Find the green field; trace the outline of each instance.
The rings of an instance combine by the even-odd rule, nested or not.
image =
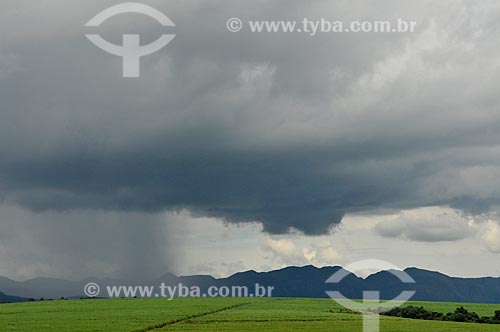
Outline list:
[[[334,301],[327,299],[288,299],[270,298],[262,299],[200,298],[196,299],[175,299],[171,301],[163,299],[127,299],[103,300],[47,301],[0,305],[0,332],[57,332],[104,331],[108,332],[147,331],[281,331],[362,331],[362,315],[346,313]],[[381,317],[381,331],[403,332],[440,331],[450,331],[465,332],[474,331],[489,332],[500,331],[500,325],[492,325],[426,321]],[[457,306],[462,306],[481,315],[492,316],[495,310],[500,310],[500,305],[437,303],[412,302],[408,304],[423,306],[427,309],[442,312],[452,312]]]

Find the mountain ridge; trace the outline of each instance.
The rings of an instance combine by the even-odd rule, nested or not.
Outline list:
[[[329,284],[325,282],[330,276],[344,268],[340,266],[330,266],[318,267],[311,265],[304,266],[290,266],[275,270],[264,272],[258,272],[254,270],[241,271],[224,278],[218,278],[208,275],[177,276],[171,273],[166,273],[156,279],[145,281],[135,281],[106,278],[89,278],[79,281],[72,281],[54,278],[35,278],[19,282],[8,278],[0,277],[0,293],[14,295],[20,299],[32,298],[36,299],[77,298],[84,297],[83,292],[85,284],[92,282],[99,284],[102,288],[108,286],[158,286],[162,283],[173,285],[197,286],[204,290],[211,286],[247,286],[251,292],[257,283],[262,286],[274,286],[273,297],[297,297],[328,298],[326,291],[336,290],[350,298],[363,298],[363,291],[379,291],[381,299],[391,299],[397,296],[402,290],[416,290],[413,300],[426,301],[461,302],[500,303],[500,277],[478,277],[474,278],[452,277],[437,271],[431,271],[414,267],[409,267],[403,270],[416,280],[416,284],[402,284],[400,280],[389,271],[380,271],[363,278],[348,271],[346,276],[339,284]]]

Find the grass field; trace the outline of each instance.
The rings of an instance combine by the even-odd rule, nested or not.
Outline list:
[[[147,331],[247,331],[336,331],[341,332],[362,331],[362,316],[343,312],[342,308],[330,299],[245,299],[200,298],[196,299],[177,299],[170,301],[163,299],[127,299],[105,300],[48,301],[0,305],[0,332],[71,332],[104,331],[108,332]],[[446,331],[467,332],[472,331],[491,332],[500,331],[500,325],[493,325],[424,321],[381,317],[381,331],[396,332]],[[494,310],[500,310],[500,305],[413,302],[412,305],[421,305],[430,310],[445,312],[453,311],[458,306],[463,306],[482,315],[493,315]]]

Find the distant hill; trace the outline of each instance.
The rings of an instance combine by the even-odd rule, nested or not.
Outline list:
[[[386,271],[375,273],[364,279],[350,273],[340,284],[326,284],[325,281],[333,274],[343,268],[338,266],[318,268],[310,265],[302,267],[289,267],[268,272],[262,272],[248,271],[237,273],[227,278],[215,278],[203,275],[187,276],[178,277],[169,273],[157,279],[143,282],[111,279],[99,279],[91,278],[80,281],[73,281],[45,278],[38,278],[22,282],[0,277],[0,291],[8,294],[12,294],[24,298],[44,299],[72,298],[83,297],[83,286],[89,282],[95,282],[100,285],[102,289],[108,285],[151,285],[158,286],[163,282],[169,285],[176,285],[180,283],[186,286],[198,286],[205,290],[211,286],[246,286],[252,291],[257,283],[262,286],[274,286],[273,297],[298,297],[321,298],[328,297],[325,291],[336,290],[350,298],[362,298],[363,291],[373,290],[380,291],[382,299],[392,299],[403,290],[417,290],[413,300],[430,301],[491,303],[500,303],[500,278],[457,278],[448,276],[441,273],[414,268],[404,270],[415,279],[416,284],[403,284],[392,274]]]
[[[29,301],[29,299],[15,296],[10,296],[0,292],[0,303],[7,303],[24,302]]]

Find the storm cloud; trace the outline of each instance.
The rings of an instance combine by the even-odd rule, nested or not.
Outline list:
[[[174,253],[167,244],[172,239],[168,227],[168,216],[155,214],[96,211],[85,210],[32,212],[12,205],[0,205],[0,275],[18,279],[26,279],[34,277],[45,277],[66,278],[79,281],[91,276],[141,280],[157,277],[174,267]]]
[[[120,58],[105,53],[84,38],[86,21],[116,1],[53,1],[34,4],[30,1],[5,1],[0,6],[0,120],[0,193],[4,202],[35,211],[58,211],[89,210],[155,214],[164,211],[189,210],[193,215],[221,218],[234,223],[253,221],[262,222],[264,231],[283,234],[294,228],[308,234],[324,234],[346,214],[383,208],[400,209],[437,205],[451,206],[477,215],[497,204],[500,185],[500,127],[499,62],[500,5],[494,2],[453,1],[405,3],[390,1],[368,3],[339,1],[306,3],[297,1],[252,2],[234,1],[143,1],[166,13],[176,24],[176,39],[161,52],[143,58],[141,79],[122,79]],[[232,33],[225,30],[225,21],[231,17],[262,20],[275,19],[393,20],[399,17],[418,22],[415,33],[326,33],[314,36],[296,33]],[[141,33],[144,41],[156,39],[163,30],[143,16],[125,15],[104,24],[98,30],[106,39],[118,43],[123,33]]]

